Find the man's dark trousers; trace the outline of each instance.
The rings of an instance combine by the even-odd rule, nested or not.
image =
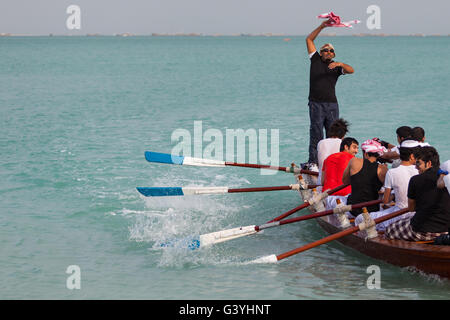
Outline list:
[[[318,164],[318,160],[317,147],[318,142],[323,139],[323,131],[324,127],[327,132],[333,122],[339,118],[339,107],[337,102],[319,102],[309,101],[308,106],[309,106],[310,124],[310,137],[309,154],[309,158],[308,162]]]

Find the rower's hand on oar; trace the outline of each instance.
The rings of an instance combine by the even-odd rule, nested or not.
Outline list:
[[[390,202],[392,203],[382,204],[382,208],[384,209],[388,209],[394,206],[395,204],[395,202]]]

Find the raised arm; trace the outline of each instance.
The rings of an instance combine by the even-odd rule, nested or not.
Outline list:
[[[307,36],[306,41],[307,48],[308,54],[314,53],[317,50],[315,46],[314,41],[320,32],[325,28],[326,28],[326,23],[329,21],[327,20],[323,22],[322,21],[321,25],[314,30]]]

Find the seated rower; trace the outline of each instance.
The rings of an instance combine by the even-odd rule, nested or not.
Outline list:
[[[423,143],[425,142],[425,132],[423,128],[421,127],[415,127],[411,129],[411,138],[416,141]]]
[[[324,161],[329,155],[340,152],[340,147],[342,139],[344,138],[348,130],[349,123],[341,118],[332,123],[327,133],[327,138],[319,141],[317,146],[318,158],[318,164],[319,172],[318,181],[321,181],[321,176],[323,164]]]
[[[378,193],[384,182],[387,170],[387,166],[384,164],[378,164],[377,159],[386,149],[377,141],[371,139],[366,141],[360,146],[363,151],[363,159],[357,158],[352,158],[344,171],[343,178],[343,183],[350,183],[352,192],[347,199],[347,204],[356,204],[379,199],[379,193]],[[369,212],[379,211],[379,205],[374,205],[367,208]],[[362,209],[357,209],[350,212],[355,217],[362,213]]]
[[[438,170],[439,176],[437,183],[437,187],[441,189],[446,189],[450,194],[450,160],[448,160],[443,164],[442,164],[440,168],[439,172]],[[450,234],[444,234],[439,236],[434,239],[434,244],[437,245],[450,245]],[[449,226],[449,233],[450,231],[450,224]]]
[[[383,210],[370,213],[371,218],[374,219],[408,207],[408,200],[407,195],[408,185],[411,178],[419,173],[415,166],[416,160],[414,156],[414,151],[416,151],[419,146],[418,141],[404,140],[399,149],[401,162],[400,166],[388,170],[386,174],[384,186],[385,190],[383,200]],[[383,222],[376,225],[376,229],[380,231],[384,231],[388,225],[398,220],[414,215],[414,212],[409,212],[402,215]],[[359,214],[355,220],[355,225],[358,225],[364,221],[363,215]],[[391,198],[392,192],[395,196],[395,205],[390,207]]]
[[[342,140],[340,147],[340,152],[332,154],[326,158],[323,165],[321,178],[322,190],[332,189],[342,185],[342,181],[343,173],[349,162],[358,152],[358,147],[359,143],[355,138],[347,137]],[[351,193],[351,187],[349,186],[327,197],[326,204],[326,209],[333,209],[336,205],[336,200],[339,199],[345,204],[347,195]]]
[[[394,161],[392,167],[396,167],[400,164],[399,155],[399,147],[402,142],[403,141],[412,139],[412,128],[408,126],[402,126],[396,129],[398,146],[389,145],[389,148],[386,153],[385,151],[381,157],[381,158],[385,160],[390,160]]]
[[[415,156],[416,158],[416,167],[419,171],[419,175],[413,176],[410,180],[408,188],[408,207],[410,211],[415,211],[414,216],[397,221],[393,223],[386,228],[385,237],[388,239],[398,239],[412,241],[430,241],[443,234],[447,234],[449,223],[450,225],[450,194],[444,189],[439,189],[437,185],[439,165],[439,156],[435,148],[431,147],[421,147]]]

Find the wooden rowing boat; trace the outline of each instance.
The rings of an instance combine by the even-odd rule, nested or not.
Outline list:
[[[428,274],[435,274],[446,278],[450,278],[450,246],[440,245],[436,245],[399,240],[388,240],[384,238],[383,233],[379,232],[377,237],[367,240],[361,232],[357,232],[348,236],[343,237],[337,240],[346,246],[356,250],[363,254],[373,258],[381,260],[396,266],[405,267],[411,267]],[[331,235],[343,230],[335,224],[336,219],[332,216],[326,216],[315,219],[322,228]],[[304,175],[302,176],[308,183],[315,184],[315,177]],[[300,194],[304,200],[307,200],[308,194],[301,191]],[[313,205],[308,208],[314,212]],[[297,181],[299,176],[296,176]]]

